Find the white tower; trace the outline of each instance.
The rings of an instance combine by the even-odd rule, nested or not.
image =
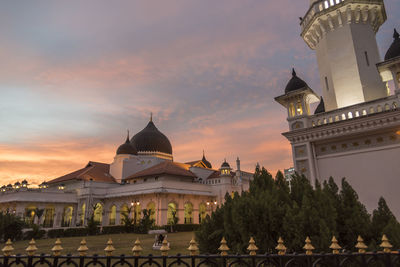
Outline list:
[[[375,34],[386,19],[386,14],[383,0],[310,0],[310,8],[301,22],[302,31],[301,35],[310,48],[316,51],[322,89],[326,111],[332,110],[381,98],[387,96],[387,91],[376,69],[376,65],[380,60]]]

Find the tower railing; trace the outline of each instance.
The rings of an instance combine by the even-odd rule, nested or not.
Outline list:
[[[400,103],[398,97],[394,95],[395,96],[390,96],[383,99],[376,100],[360,104],[358,104],[347,107],[326,112],[320,114],[316,114],[309,117],[308,127],[316,127],[322,125],[329,124],[337,122],[356,118],[393,110],[397,110],[400,106]]]

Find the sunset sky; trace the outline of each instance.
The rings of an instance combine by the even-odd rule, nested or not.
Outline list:
[[[117,148],[126,138],[126,130],[135,133],[145,127],[152,111],[155,124],[172,142],[174,161],[185,162],[201,158],[203,148],[214,167],[219,167],[225,157],[233,166],[237,155],[241,160],[243,169],[252,171],[257,161],[272,172],[292,166],[290,144],[280,133],[287,131],[286,110],[272,99],[281,94],[291,76],[292,67],[317,93],[321,93],[315,55],[300,37],[299,17],[305,15],[310,0],[201,0],[135,1],[129,0],[107,1],[74,1],[4,1],[0,3],[0,177],[2,185],[24,179],[37,183],[57,177],[83,167],[89,161],[111,162]],[[385,0],[388,19],[377,35],[381,56],[392,42],[393,27],[400,27],[400,0]]]

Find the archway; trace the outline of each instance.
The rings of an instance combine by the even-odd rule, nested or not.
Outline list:
[[[155,203],[154,202],[150,202],[149,204],[148,202],[147,209],[150,214],[150,219],[153,220],[153,221],[155,224],[156,216]]]
[[[116,219],[116,207],[117,206],[113,205],[110,210],[109,221],[109,225],[115,225]]]
[[[177,223],[179,219],[178,217],[176,204],[172,202],[171,201],[168,205],[167,214],[167,224],[173,224]]]
[[[187,224],[192,224],[193,222],[193,205],[190,203],[186,203],[184,206],[184,223]]]
[[[129,218],[129,209],[127,204],[123,204],[120,209],[120,224],[125,224],[124,220],[126,219],[124,218]]]
[[[94,221],[100,224],[102,223],[102,217],[103,209],[103,205],[101,203],[97,203],[95,206],[93,213],[94,211]]]
[[[44,219],[43,226],[43,227],[48,228],[49,228],[53,227],[54,221],[55,210],[54,206],[47,206],[45,209]]]
[[[36,213],[36,209],[37,207],[33,205],[30,205],[25,208],[25,222],[28,224],[33,224],[34,222],[35,215]]]
[[[72,222],[73,211],[73,207],[71,206],[67,206],[65,207],[64,208],[63,213],[61,226],[63,227],[67,227],[71,226]]]
[[[207,215],[207,210],[206,205],[205,203],[201,203],[199,206],[199,223],[202,223],[206,217]]]
[[[85,221],[86,206],[84,202],[81,207],[80,221],[80,225],[83,226]]]

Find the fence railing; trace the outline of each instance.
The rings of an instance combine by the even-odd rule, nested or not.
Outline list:
[[[188,249],[190,255],[168,255],[169,247],[168,241],[164,238],[160,249],[161,255],[151,255],[146,256],[140,255],[142,250],[140,239],[136,240],[132,249],[133,256],[120,255],[120,256],[113,255],[114,250],[113,243],[110,238],[104,250],[106,256],[94,255],[87,255],[88,249],[84,238],[77,249],[78,255],[60,255],[63,250],[61,240],[57,239],[52,249],[52,253],[36,255],[37,248],[34,239],[30,241],[26,251],[28,255],[12,255],[13,249],[12,243],[9,239],[2,250],[4,255],[0,257],[0,267],[67,267],[87,267],[91,266],[106,267],[117,267],[121,266],[134,267],[154,266],[159,267],[169,267],[178,266],[189,267],[212,266],[217,267],[244,266],[248,267],[287,266],[302,266],[306,267],[319,266],[400,266],[400,251],[392,251],[392,245],[384,234],[380,247],[384,250],[377,252],[366,252],[367,247],[359,236],[356,245],[358,252],[342,252],[338,240],[334,237],[332,238],[331,253],[313,253],[314,248],[310,239],[306,238],[304,247],[305,253],[299,254],[287,254],[283,239],[279,238],[276,248],[278,254],[256,254],[258,249],[252,237],[247,248],[249,255],[228,255],[229,248],[226,241],[223,237],[219,246],[220,255],[198,255],[198,247],[194,239],[190,240]]]

